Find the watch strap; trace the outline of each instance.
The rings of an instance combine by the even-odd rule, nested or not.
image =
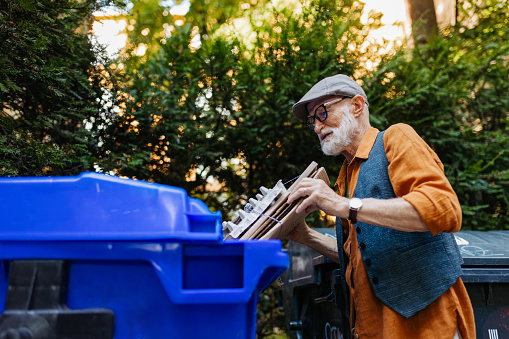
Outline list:
[[[351,222],[352,224],[356,224],[357,222],[357,215],[358,209],[356,209],[350,208],[349,213],[349,218],[348,218]]]

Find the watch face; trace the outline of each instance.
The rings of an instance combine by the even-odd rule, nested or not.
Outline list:
[[[349,207],[355,209],[359,209],[363,205],[362,201],[358,198],[352,198],[349,202]]]

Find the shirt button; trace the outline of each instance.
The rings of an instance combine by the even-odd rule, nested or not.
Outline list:
[[[361,242],[360,245],[360,247],[363,251],[366,247],[365,243]]]
[[[370,267],[372,264],[372,262],[369,258],[365,260],[365,262],[366,266]]]
[[[358,225],[356,228],[356,231],[359,235],[361,233],[361,229]]]
[[[378,284],[379,280],[377,277],[373,277],[372,281],[374,284]]]

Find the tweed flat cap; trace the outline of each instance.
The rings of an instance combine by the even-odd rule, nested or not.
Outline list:
[[[292,110],[295,117],[300,120],[305,121],[308,115],[306,104],[310,102],[314,101],[323,97],[332,96],[353,97],[360,94],[368,105],[367,96],[361,86],[351,78],[345,75],[339,74],[330,77],[324,78],[313,86],[297,103],[293,105]]]

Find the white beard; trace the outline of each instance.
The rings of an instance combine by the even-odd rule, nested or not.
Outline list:
[[[352,141],[358,127],[358,122],[350,112],[345,112],[342,119],[341,123],[339,127],[330,128],[326,128],[322,129],[321,134],[322,135],[333,132],[328,136],[324,139],[320,140],[322,152],[326,155],[332,156],[336,156],[342,153]]]

